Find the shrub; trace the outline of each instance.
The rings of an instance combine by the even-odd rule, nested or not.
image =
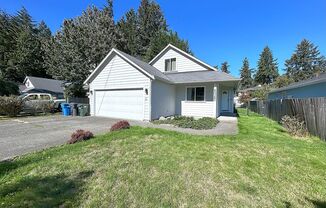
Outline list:
[[[293,117],[286,115],[282,117],[281,122],[282,125],[291,135],[296,136],[302,137],[307,135],[308,133],[306,126],[304,121],[302,121],[297,117]]]
[[[12,96],[6,97],[7,96],[3,96],[1,97],[0,98],[0,114],[12,117],[16,116],[20,113],[23,108],[23,101],[17,97],[16,96]]]
[[[78,129],[80,130],[76,130],[76,132],[72,133],[71,138],[72,139],[68,140],[68,144],[72,144],[78,142],[88,140],[94,137],[93,133],[89,131],[84,131],[86,130]]]
[[[123,129],[129,129],[130,127],[130,125],[128,121],[123,120],[118,122],[113,125],[112,126],[110,129],[110,131],[117,131]]]

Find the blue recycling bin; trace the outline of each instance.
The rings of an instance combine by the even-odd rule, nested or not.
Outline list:
[[[70,116],[71,112],[71,109],[69,104],[67,103],[62,103],[61,105],[63,116]]]

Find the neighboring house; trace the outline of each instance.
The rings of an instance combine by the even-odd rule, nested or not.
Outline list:
[[[279,88],[271,91],[268,95],[268,100],[280,99],[293,98],[301,98],[322,97],[326,97],[326,73],[322,73],[313,78],[294,83],[291,84],[285,87]]]
[[[30,76],[26,76],[22,86],[18,87],[20,88],[21,94],[28,93],[37,93],[35,92],[42,93],[48,93],[54,96],[59,99],[61,99],[65,96],[63,94],[64,90],[63,87],[64,81],[57,80],[44,78]]]
[[[116,49],[112,49],[109,53],[85,81],[84,84],[88,85],[91,111],[91,115],[118,118],[141,120],[153,120],[163,116],[179,115],[199,117],[217,117],[223,114],[234,114],[233,96],[240,80],[228,74],[222,72],[218,72],[215,68],[203,62],[170,44],[169,44],[150,62],[146,63]]]

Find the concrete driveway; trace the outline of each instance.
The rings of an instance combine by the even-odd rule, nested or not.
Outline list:
[[[65,143],[70,137],[73,131],[80,129],[89,130],[95,134],[101,134],[109,131],[111,125],[118,121],[117,119],[97,117],[64,117],[60,115],[55,115],[53,116],[49,116],[29,117],[6,120],[0,120],[0,161],[30,152]],[[138,122],[130,122],[134,124]]]

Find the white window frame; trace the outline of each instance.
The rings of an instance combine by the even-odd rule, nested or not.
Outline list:
[[[185,93],[185,101],[190,102],[206,102],[206,86],[186,86]],[[196,99],[196,88],[199,88],[202,87],[204,88],[204,100],[198,101]],[[188,88],[195,88],[195,93],[194,100],[188,100],[187,97],[187,92]]]
[[[164,60],[164,72],[170,72],[177,71],[177,66],[176,65],[177,61],[176,63],[177,59],[175,57],[173,58],[168,58]],[[167,66],[166,68],[166,64],[167,60],[170,60],[170,64],[171,70],[169,71],[166,70]],[[172,59],[175,59],[175,68],[173,71],[172,66]]]

